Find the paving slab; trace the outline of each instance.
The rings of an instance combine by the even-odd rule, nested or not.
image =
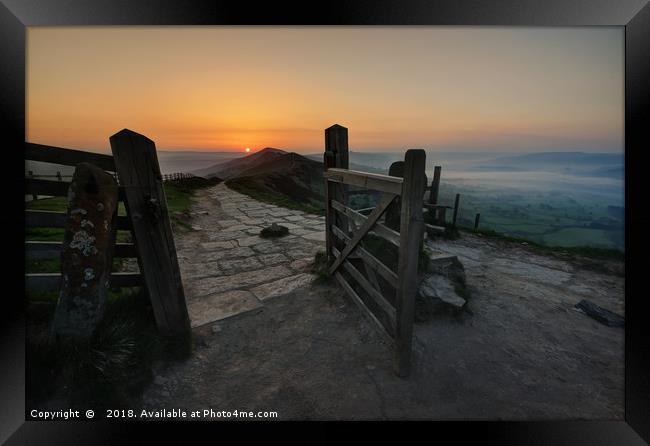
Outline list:
[[[287,277],[271,282],[252,288],[251,290],[259,300],[263,300],[287,294],[297,289],[310,284],[314,277],[310,274],[306,273],[302,273],[297,275]]]
[[[243,290],[234,290],[226,292],[207,296],[201,299],[196,299],[189,302],[188,307],[192,327],[196,327],[217,321],[248,311],[258,308],[262,305],[260,302],[251,292]]]

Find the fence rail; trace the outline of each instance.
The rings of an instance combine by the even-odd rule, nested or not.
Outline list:
[[[196,176],[194,174],[181,172],[177,172],[175,173],[167,174],[163,174],[162,177],[163,181],[168,182],[179,181],[187,179],[195,178]]]
[[[153,141],[126,129],[111,137],[111,146],[114,156],[25,142],[25,160],[37,161],[66,166],[76,166],[81,163],[89,163],[104,170],[118,180],[118,200],[124,202],[127,216],[113,215],[116,230],[129,230],[135,243],[115,243],[104,250],[112,250],[112,257],[137,258],[140,272],[112,272],[108,275],[109,287],[113,289],[125,287],[144,286],[149,296],[158,328],[165,335],[189,334],[190,326],[175,248],[173,241],[162,181],[175,181],[193,177],[193,174],[179,173],[161,175]],[[73,176],[58,172],[54,175],[36,175],[30,170],[25,177],[25,193],[36,199],[40,196],[67,196],[71,182],[62,180]],[[69,216],[64,212],[36,210],[26,210],[26,228],[65,228]],[[60,258],[64,243],[38,240],[25,242],[25,251],[27,259],[45,259]],[[62,273],[30,273],[25,276],[26,288],[36,290],[63,290],[66,286],[61,282]]]

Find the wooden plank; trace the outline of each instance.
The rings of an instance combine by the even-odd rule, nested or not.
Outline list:
[[[429,204],[436,204],[438,200],[439,189],[441,173],[441,166],[434,166],[434,176],[431,185],[429,197]]]
[[[374,194],[378,192],[376,190],[368,189],[360,189],[358,190],[352,190],[348,191],[348,194],[351,195],[363,195]]]
[[[377,222],[374,227],[370,232],[382,237],[399,248],[400,238],[399,233],[378,222]],[[345,206],[335,200],[331,200],[331,207],[351,218],[353,221],[359,225],[363,225],[369,217],[359,213],[359,212]]]
[[[109,155],[70,149],[25,142],[25,159],[28,160],[38,161],[70,166],[75,166],[82,162],[87,162],[95,165],[105,170],[115,172],[115,165],[113,157]]]
[[[190,332],[190,323],[167,206],[167,201],[164,190],[154,142],[144,136],[127,129],[125,129],[110,137],[111,146],[117,170],[126,196],[125,205],[132,222],[134,239],[138,250],[140,267],[151,302],[157,325],[162,334],[173,336],[187,336]]]
[[[58,291],[60,286],[61,278],[61,273],[32,273],[25,275],[26,281],[26,288],[33,290],[46,291]],[[111,288],[136,287],[143,285],[142,277],[140,273],[128,272],[113,272],[110,276],[109,283]]]
[[[25,241],[25,249],[26,257],[33,259],[40,259],[59,258],[62,247],[62,242],[54,241]],[[116,243],[114,247],[114,257],[125,258],[137,258],[137,252],[133,243]]]
[[[48,196],[67,196],[68,189],[70,185],[70,182],[60,181],[55,181],[32,178],[25,178],[25,194],[32,194]],[[118,187],[118,200],[124,201],[125,196],[123,187]]]
[[[456,227],[457,218],[459,209],[460,198],[460,194],[456,194],[455,197],[452,220],[452,227]]]
[[[453,207],[444,205],[427,203],[423,203],[423,206],[430,209],[453,209],[451,208]]]
[[[397,288],[398,284],[398,276],[394,272],[361,246],[358,246],[353,252],[353,254],[357,254],[369,265],[389,283],[392,287]],[[333,227],[333,234],[346,242],[350,242],[350,238],[342,231],[338,227]]]
[[[370,296],[384,312],[388,315],[392,325],[391,330],[395,328],[394,324],[396,315],[395,309],[384,297],[377,289],[375,289],[359,270],[346,259],[343,262],[343,266],[348,272]],[[336,258],[339,258],[340,254],[336,248],[333,248],[333,253]]]
[[[67,196],[68,189],[70,185],[70,182],[56,181],[32,178],[25,178],[25,194],[32,194],[50,196]]]
[[[379,333],[386,342],[393,344],[393,337],[388,333],[383,325],[365,305],[361,299],[338,271],[333,274],[337,280],[349,296],[360,309],[365,316],[377,327]]]
[[[380,218],[396,196],[392,194],[385,194],[376,208],[367,218],[365,222],[355,231],[350,241],[343,250],[340,257],[336,259],[329,269],[329,274],[333,274],[340,265],[361,240],[375,224],[379,218]]]
[[[444,233],[446,230],[446,228],[445,227],[428,224],[425,223],[425,228],[428,230],[440,233]]]
[[[397,324],[395,340],[396,345],[395,370],[398,375],[403,377],[410,374],[413,324],[415,307],[415,299],[418,284],[417,280],[419,253],[420,246],[422,242],[424,226],[422,212],[422,196],[426,185],[423,181],[426,157],[424,150],[407,150],[405,158],[404,181],[401,199],[400,246],[398,268],[399,285],[397,291]]]
[[[40,227],[58,227],[63,228],[65,223],[66,215],[67,214],[64,212],[33,210],[26,210],[25,215],[25,226],[29,228]],[[130,230],[131,226],[130,219],[125,216],[117,216],[117,229],[122,230]]]
[[[353,170],[334,168],[330,168],[325,172],[324,176],[330,181],[357,186],[397,195],[401,194],[402,178],[379,174],[363,172]]]

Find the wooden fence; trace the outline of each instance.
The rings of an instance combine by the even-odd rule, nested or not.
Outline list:
[[[25,159],[67,166],[75,166],[82,162],[91,163],[119,177],[118,198],[125,206],[128,215],[117,217],[117,230],[129,230],[135,243],[115,243],[114,257],[137,258],[140,272],[111,272],[109,283],[111,288],[144,286],[150,299],[158,328],[165,335],[187,334],[190,326],[176,253],[172,235],[165,196],[154,143],[146,137],[126,129],[110,137],[113,156],[30,143],[25,143]],[[56,181],[35,177],[32,172],[25,180],[25,195],[67,196],[70,184],[58,175]],[[64,228],[67,213],[26,209],[26,228]],[[26,257],[34,259],[58,258],[62,248],[62,242],[40,241],[26,241]],[[26,285],[27,289],[58,290],[61,283],[61,273],[26,273]]]
[[[170,182],[179,181],[196,177],[196,176],[190,173],[176,172],[178,173],[165,174],[161,175],[164,182]]]
[[[399,177],[349,170],[347,129],[339,125],[335,125],[325,130],[325,144],[324,165],[326,212],[326,244],[329,266],[328,273],[334,276],[347,293],[386,338],[393,343],[395,350],[395,371],[400,376],[407,376],[410,370],[412,337],[419,253],[424,231],[422,198],[425,190],[425,152],[421,150],[408,150],[405,157],[403,178]],[[398,248],[397,271],[393,270],[364,247],[363,239],[371,233]],[[347,206],[350,186],[381,192],[380,202],[367,216]],[[400,223],[398,232],[379,221],[387,209],[397,198],[400,204]],[[387,291],[379,283],[380,278],[391,290]]]

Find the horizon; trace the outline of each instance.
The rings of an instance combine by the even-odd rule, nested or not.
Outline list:
[[[161,152],[256,152],[268,146],[307,155],[323,151],[323,130],[336,122],[348,128],[352,152],[383,153],[402,152],[409,148],[423,148],[429,152],[539,153],[547,152],[623,153],[624,118],[623,31],[616,27],[584,28],[438,27],[282,27],[29,27],[27,31],[27,138],[30,142],[109,153],[108,137],[124,126],[152,138]]]

